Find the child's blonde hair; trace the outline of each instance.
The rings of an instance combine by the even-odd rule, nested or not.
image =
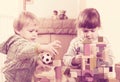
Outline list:
[[[22,12],[19,16],[14,22],[13,26],[15,30],[19,31],[25,26],[27,26],[31,24],[31,25],[35,25],[35,26],[39,24],[37,23],[39,23],[37,18],[33,13],[26,11],[24,12]],[[15,33],[16,33],[16,32],[15,31]]]

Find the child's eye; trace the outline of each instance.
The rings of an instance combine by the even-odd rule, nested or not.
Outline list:
[[[95,32],[95,30],[91,30],[91,32]]]
[[[88,30],[84,30],[83,32],[88,32]]]
[[[33,32],[35,30],[29,30],[29,32]]]
[[[35,31],[38,32],[38,30]]]

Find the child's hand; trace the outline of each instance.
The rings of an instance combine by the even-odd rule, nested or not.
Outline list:
[[[47,45],[41,45],[42,50],[45,51],[52,53],[55,55],[59,53],[58,52],[57,49],[61,47],[61,42],[57,40],[56,40],[52,42]]]
[[[72,65],[76,65],[74,66],[81,64],[82,62],[82,56],[80,55],[76,55],[73,59],[72,61]]]
[[[57,40],[54,41],[49,44],[48,45],[49,51],[56,55],[57,53],[58,55],[58,53],[57,49],[61,47],[61,42]]]
[[[76,55],[75,58],[75,62],[79,64],[80,64],[82,60],[82,56],[80,55]]]

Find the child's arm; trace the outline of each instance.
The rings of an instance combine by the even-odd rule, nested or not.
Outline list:
[[[110,67],[113,63],[113,55],[111,54],[113,54],[109,44],[108,44],[103,52],[104,56],[103,59],[104,57],[104,61],[108,63],[109,66],[110,64]]]
[[[60,47],[60,42],[59,41],[55,41],[47,45],[37,44],[39,43],[31,42],[29,41],[24,39],[17,35],[12,36],[10,39],[9,39],[3,44],[0,46],[0,51],[2,51],[3,53],[3,50],[6,54],[10,54],[8,56],[9,59],[12,59],[14,57],[17,59],[24,59],[28,58],[26,59],[33,58],[31,57],[38,55],[41,51],[45,50],[43,51],[48,51],[53,53],[53,54],[57,53],[57,52],[56,48]]]
[[[61,47],[61,42],[57,40],[55,41],[54,41],[46,45],[38,44],[38,51],[45,51],[53,53],[54,55],[58,54],[58,53],[57,49]]]
[[[54,54],[58,54],[57,50],[56,49],[60,47],[61,47],[60,42],[59,41],[55,41],[51,43],[45,45],[36,43],[28,42],[23,43],[17,47],[17,53],[16,51],[18,58],[24,58],[29,57],[27,58],[32,57],[36,55],[37,55],[43,51],[47,51],[53,53]]]
[[[5,54],[5,50],[3,48],[4,42],[2,43],[0,43],[0,52]]]
[[[103,52],[102,50],[103,57],[103,61],[107,63],[109,67],[110,66],[113,64],[113,54],[111,49],[111,45],[110,45],[108,40],[104,37],[104,39],[103,43],[107,44],[106,45],[106,48],[105,46]]]
[[[64,54],[63,59],[63,63],[68,66],[71,66],[72,59],[74,58],[74,54],[75,54],[74,50],[74,46],[72,42],[71,42],[66,53]]]
[[[64,54],[63,59],[63,63],[68,66],[75,66],[79,65],[81,60],[80,55],[78,55],[76,50],[78,46],[76,43],[75,45],[76,41],[77,40],[72,40],[66,53]]]

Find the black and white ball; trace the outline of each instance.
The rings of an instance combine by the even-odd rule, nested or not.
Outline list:
[[[42,56],[41,58],[43,63],[48,65],[53,63],[54,57],[55,56],[48,52],[44,52],[43,51]]]

